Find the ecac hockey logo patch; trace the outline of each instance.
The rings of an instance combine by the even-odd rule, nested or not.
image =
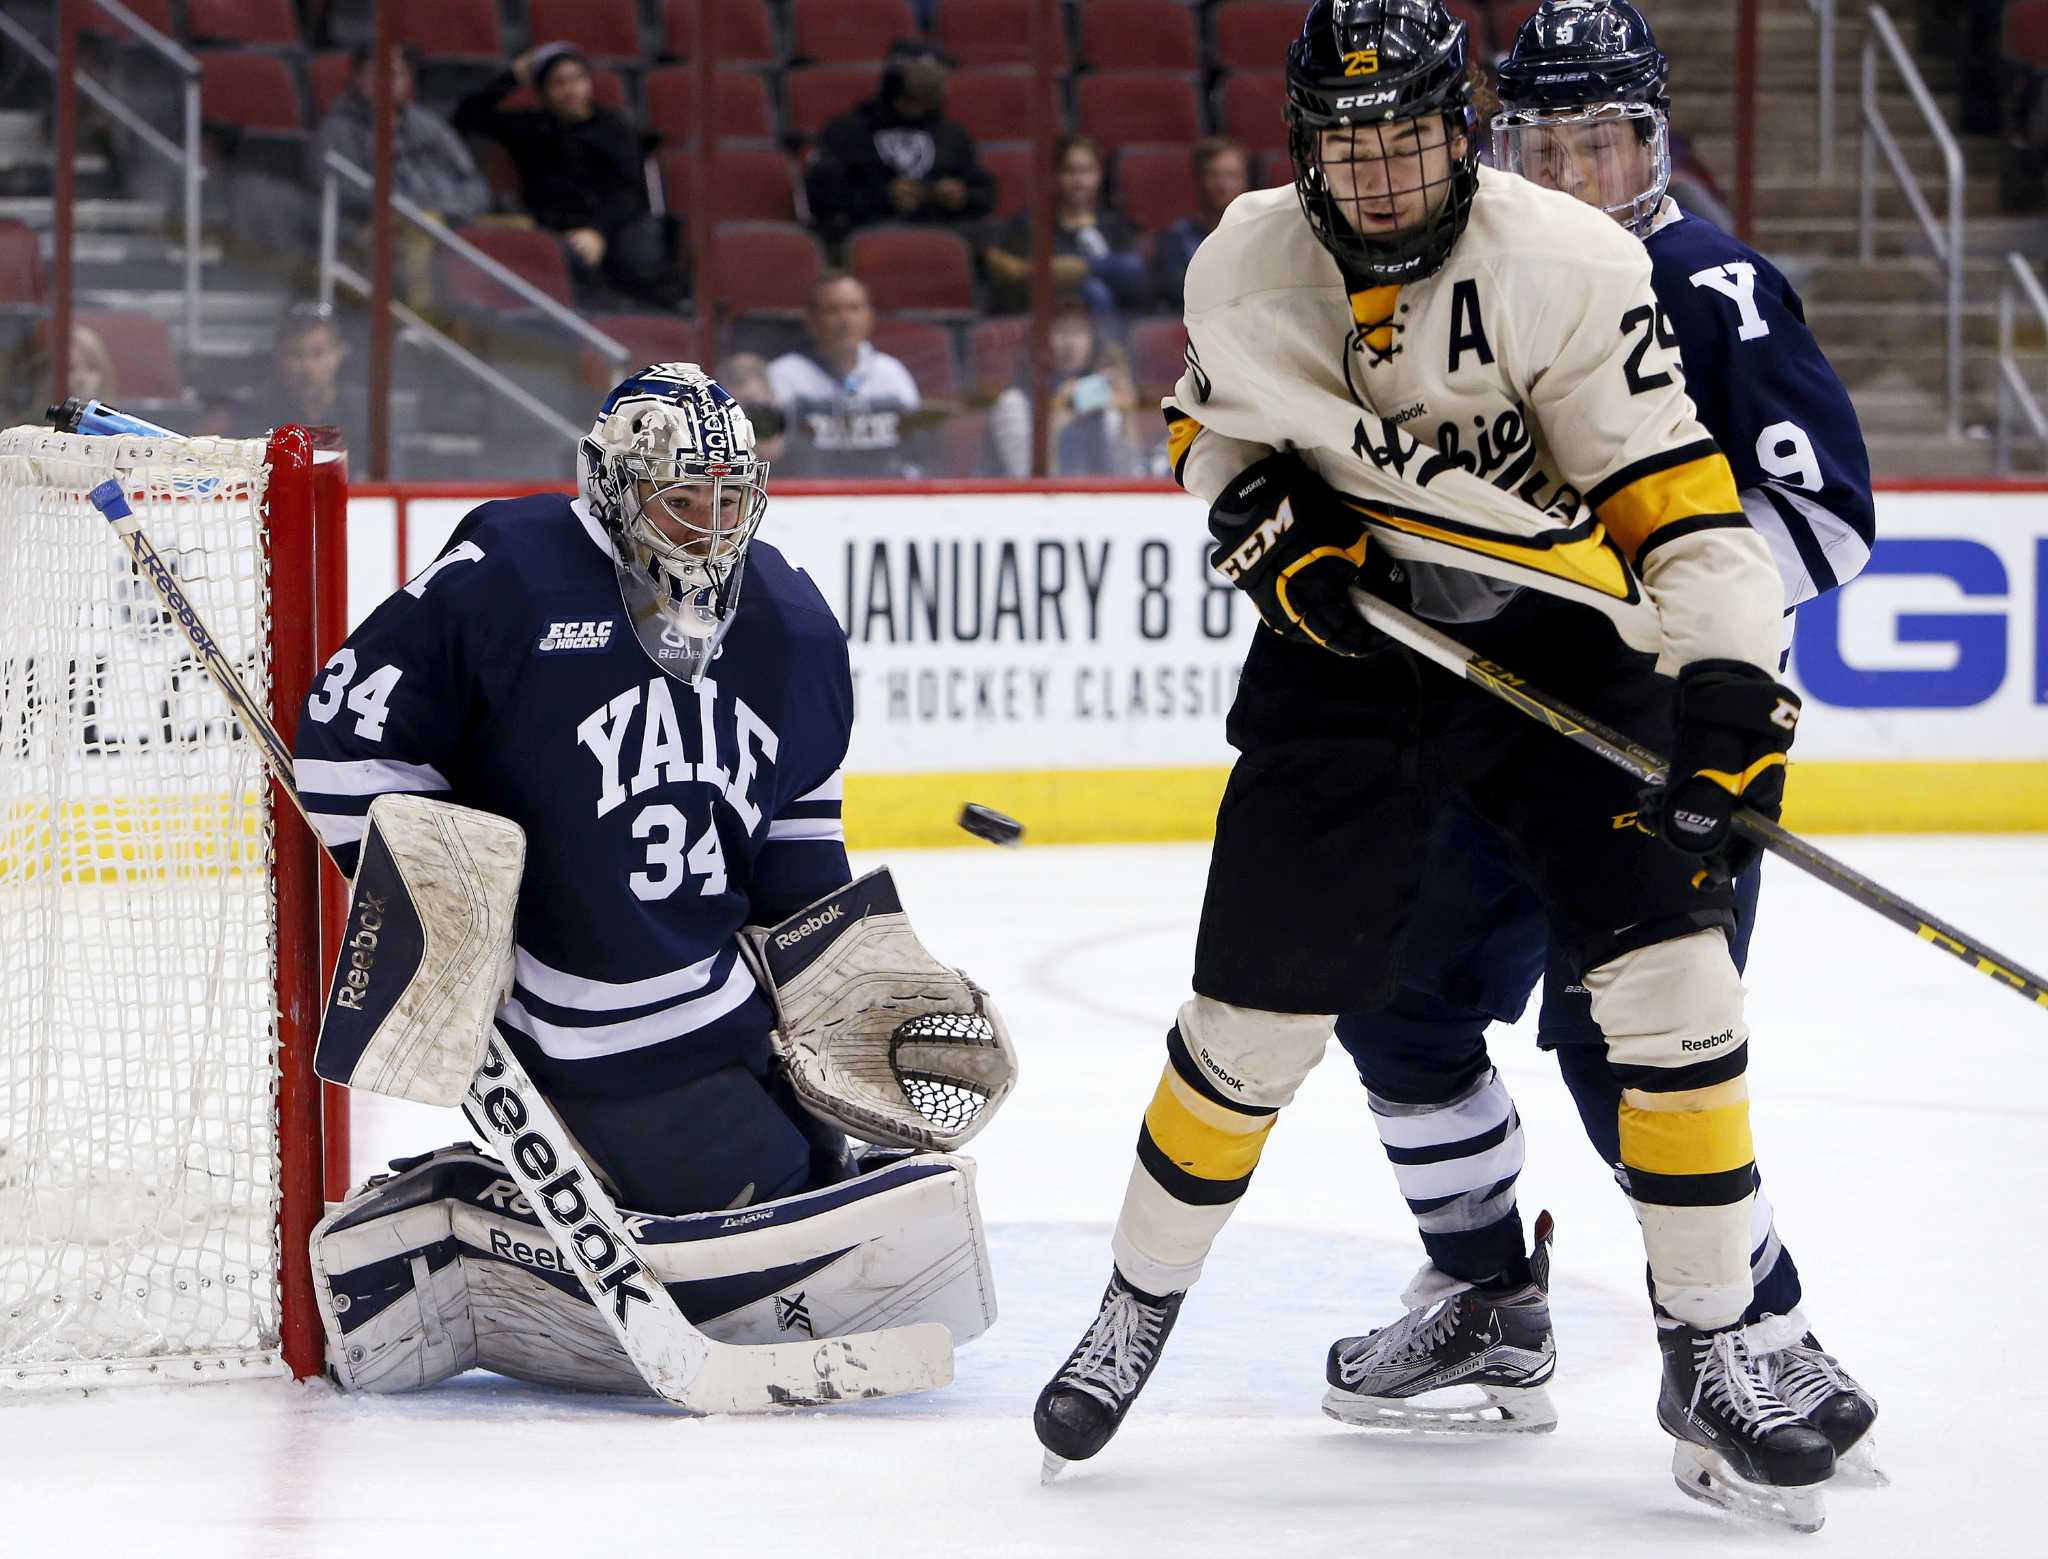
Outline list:
[[[597,620],[563,621],[550,622],[547,629],[536,643],[535,653],[583,652],[603,650],[609,647],[615,623],[609,619]]]

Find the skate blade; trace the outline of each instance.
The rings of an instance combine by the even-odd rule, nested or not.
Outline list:
[[[1479,1385],[1483,1401],[1434,1405],[1411,1399],[1365,1396],[1331,1386],[1322,1401],[1323,1414],[1341,1423],[1378,1432],[1419,1436],[1470,1436],[1549,1433],[1557,1427],[1557,1412],[1543,1387],[1510,1388]]]
[[[1877,1488],[1888,1487],[1891,1481],[1877,1461],[1873,1434],[1867,1432],[1846,1452],[1838,1456],[1835,1472],[1831,1481],[1840,1485],[1864,1488]]]
[[[1822,1485],[1778,1486],[1755,1483],[1736,1474],[1719,1453],[1685,1440],[1674,1444],[1672,1475],[1677,1486],[1689,1497],[1743,1519],[1806,1533],[1819,1532],[1825,1521]]]
[[[1048,1450],[1044,1452],[1039,1479],[1041,1487],[1048,1486],[1056,1480],[1069,1464],[1067,1460]]]

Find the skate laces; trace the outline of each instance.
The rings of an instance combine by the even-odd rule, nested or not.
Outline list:
[[[1160,1342],[1161,1314],[1125,1290],[1113,1290],[1059,1378],[1114,1410],[1138,1390]]]
[[[1809,1415],[1831,1398],[1844,1393],[1862,1394],[1860,1386],[1842,1367],[1836,1358],[1818,1346],[1802,1339],[1777,1351],[1772,1359],[1771,1386],[1795,1411]]]
[[[1387,1327],[1368,1336],[1361,1347],[1340,1359],[1340,1372],[1348,1384],[1363,1378],[1377,1366],[1419,1362],[1430,1357],[1436,1347],[1451,1334],[1458,1322],[1457,1296],[1453,1295],[1430,1307],[1415,1309]]]
[[[1805,1423],[1803,1417],[1763,1381],[1738,1330],[1732,1329],[1695,1337],[1695,1381],[1690,1410],[1696,1410],[1703,1394],[1713,1406],[1739,1420],[1750,1434],[1760,1436],[1775,1428]]]

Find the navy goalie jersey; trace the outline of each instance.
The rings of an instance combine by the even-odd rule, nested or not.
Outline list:
[[[1766,259],[1710,222],[1683,212],[1668,199],[1646,243],[1653,267],[1653,289],[1676,336],[1690,396],[1733,470],[1747,517],[1771,547],[1786,585],[1786,608],[1845,583],[1868,562],[1876,528],[1867,451],[1851,399],[1807,326],[1801,301],[1787,279]]]
[[[841,819],[841,771],[852,723],[851,681],[846,638],[810,578],[757,538],[749,549],[738,604],[715,661],[694,688],[654,666],[626,623],[609,542],[578,501],[553,495],[484,504],[469,514],[437,559],[363,621],[315,681],[297,729],[298,780],[310,815],[344,868],[352,871],[371,799],[394,790],[427,794],[510,818],[527,831],[527,857],[517,914],[514,991],[498,1022],[543,1089],[599,1097],[675,1083],[738,1062],[761,1074],[770,1066],[771,1007],[737,951],[742,924],[772,924],[849,879]]]

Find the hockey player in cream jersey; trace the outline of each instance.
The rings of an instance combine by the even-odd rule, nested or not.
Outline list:
[[[1100,1312],[1036,1406],[1050,1467],[1101,1450],[1147,1379],[1212,1242],[1245,1190],[1275,1117],[1325,1050],[1335,1013],[1373,1008],[1393,990],[1432,821],[1454,795],[1507,835],[1528,865],[1586,987],[1621,1084],[1620,1149],[1644,1235],[1665,1372],[1665,1424],[1687,1457],[1809,1527],[1834,1456],[1828,1441],[1771,1394],[1745,1350],[1752,1168],[1741,987],[1729,955],[1731,818],[1739,801],[1775,811],[1799,700],[1775,682],[1781,597],[1769,550],[1746,523],[1727,463],[1697,420],[1641,244],[1577,200],[1477,167],[1464,31],[1437,0],[1317,0],[1287,58],[1294,187],[1243,196],[1198,253],[1187,277],[1188,369],[1167,408],[1176,476],[1209,505],[1216,566],[1252,597],[1262,617],[1228,729],[1239,755],[1221,806],[1189,1000],[1168,1035],[1168,1066],[1144,1119]],[[1459,631],[1480,652],[1673,755],[1671,787],[1639,798],[1613,770],[1378,637],[1349,604],[1361,583]],[[1548,1377],[1548,1323],[1528,1350],[1502,1337],[1503,1378],[1524,1389]]]

